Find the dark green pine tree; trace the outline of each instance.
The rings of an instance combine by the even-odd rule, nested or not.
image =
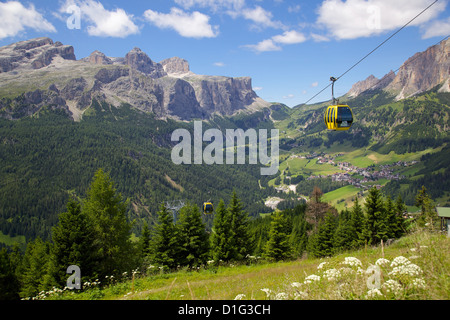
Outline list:
[[[417,220],[418,225],[421,227],[425,227],[428,229],[432,230],[439,227],[438,224],[439,219],[437,214],[434,208],[435,206],[433,200],[429,196],[424,185],[422,188],[417,194],[415,198],[416,206],[421,207],[421,212]]]
[[[395,238],[396,233],[398,233],[398,221],[397,221],[395,205],[390,196],[387,196],[385,203],[385,214],[387,229],[387,237],[390,239]]]
[[[223,200],[220,201],[217,207],[215,216],[213,222],[211,238],[211,254],[215,264],[218,264],[221,260],[226,262],[232,259],[232,255],[233,247],[232,249],[234,233],[233,234],[232,225],[231,216],[226,208]]]
[[[251,244],[252,246],[251,236],[249,232],[249,218],[247,213],[242,209],[242,205],[240,201],[237,196],[235,190],[232,194],[231,200],[228,206],[228,214],[231,215],[231,224],[233,233],[232,244],[233,251],[232,252],[233,256],[232,257],[233,260],[240,260],[244,259],[247,255],[251,253]]]
[[[403,236],[406,232],[406,228],[407,228],[405,220],[403,216],[403,214],[407,212],[407,208],[405,204],[402,199],[401,195],[399,195],[396,200],[395,205],[396,229],[395,227],[395,238],[399,238]]]
[[[97,254],[98,264],[95,269],[101,277],[107,276],[120,273],[130,268],[131,258],[133,249],[130,239],[131,225],[126,218],[126,212],[127,204],[123,201],[122,197],[116,190],[110,176],[100,168],[96,173],[88,191],[88,196],[82,209],[87,215],[92,222],[95,232],[94,242],[98,249]]]
[[[30,298],[36,296],[41,291],[48,289],[50,288],[44,285],[48,270],[50,250],[50,243],[44,241],[39,237],[28,243],[24,256],[22,260],[22,264],[19,268],[18,275],[21,290],[19,295],[23,298]]]
[[[366,221],[366,228],[368,240],[368,244],[375,244],[379,243],[382,239],[387,241],[388,234],[388,230],[386,218],[386,213],[380,191],[376,187],[372,187],[369,191],[365,204],[367,220]]]
[[[306,220],[304,210],[304,208],[302,212],[297,212],[295,211],[300,211],[301,206],[297,206],[293,211],[297,213],[292,220],[292,230],[290,236],[290,242],[293,249],[293,253],[295,257],[301,257],[306,249],[308,240],[307,232],[308,230],[308,224]]]
[[[176,267],[178,263],[180,248],[178,240],[178,234],[177,229],[173,222],[173,217],[171,212],[166,207],[163,202],[158,213],[157,222],[155,226],[154,232],[151,243],[151,261],[161,266],[165,266],[171,269]]]
[[[334,236],[334,241],[333,245],[336,252],[340,250],[346,250],[352,248],[352,242],[355,232],[352,224],[351,223],[351,212],[347,210],[343,210],[337,219],[337,225]]]
[[[264,253],[264,257],[272,261],[277,261],[284,260],[288,259],[292,257],[292,248],[290,244],[289,238],[288,227],[288,221],[280,211],[276,211],[272,216],[271,227],[269,233],[269,238],[266,244]]]
[[[151,234],[147,223],[144,223],[139,240],[139,245],[138,243],[140,257],[143,258],[147,257],[150,254],[151,250]]]
[[[365,217],[361,206],[357,197],[356,198],[351,213],[351,218],[350,223],[352,227],[353,234],[352,241],[352,248],[359,248],[365,244]]]
[[[177,226],[179,234],[180,252],[180,265],[187,265],[192,268],[205,264],[208,258],[209,250],[209,242],[208,235],[205,228],[205,225],[202,220],[202,215],[197,205],[187,205],[181,209]]]
[[[19,293],[19,289],[20,289],[18,280],[15,274],[15,267],[12,262],[6,249],[4,248],[0,250],[0,301],[11,300],[17,300],[20,298]]]
[[[88,280],[92,280],[98,276],[95,269],[96,265],[96,253],[98,248],[96,248],[95,233],[92,223],[87,216],[81,209],[81,205],[71,198],[67,205],[67,210],[59,215],[59,221],[52,231],[52,236],[53,244],[50,257],[48,277],[46,281],[48,285],[59,287],[65,285],[68,277],[67,268],[72,265],[80,267],[82,278]]]
[[[336,217],[330,212],[326,212],[324,219],[320,220],[319,224],[315,233],[311,238],[311,243],[309,247],[309,252],[315,257],[325,257],[333,255],[334,250],[333,246],[334,234],[336,226]]]

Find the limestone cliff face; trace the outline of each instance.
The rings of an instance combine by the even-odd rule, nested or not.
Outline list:
[[[402,99],[421,92],[429,90],[438,85],[442,84],[448,80],[450,75],[450,39],[442,42],[438,45],[432,46],[423,52],[417,53],[406,61],[399,70],[395,78],[387,89],[398,92],[397,99]],[[448,83],[447,85],[447,92],[448,90]]]
[[[124,103],[145,112],[150,112],[161,118],[171,118],[179,120],[208,119],[214,114],[231,115],[237,112],[251,112],[271,105],[258,97],[252,89],[251,79],[247,77],[238,78],[198,75],[190,71],[189,63],[185,60],[177,57],[166,59],[159,63],[155,62],[139,48],[134,48],[124,57],[112,58],[99,51],[95,51],[89,56],[80,60],[76,60],[73,47],[64,45],[59,42],[54,43],[50,38],[37,38],[0,48],[0,117],[16,119],[36,113],[44,106],[64,110],[76,120],[80,119],[83,113],[91,104],[94,99],[119,107]]]
[[[53,59],[58,56],[67,60],[75,60],[74,48],[71,46],[65,46],[58,42],[54,43],[50,38],[37,38],[29,41],[24,41],[0,48],[0,73],[7,72],[18,69],[20,70],[33,69],[40,69],[51,64]]]
[[[382,79],[378,79],[372,75],[365,80],[356,83],[347,94],[350,97],[355,97],[367,90],[382,89],[395,95],[397,100],[403,99],[431,89],[440,85],[440,91],[449,92],[450,90],[449,84],[450,70],[450,38],[439,44],[431,47],[424,51],[417,53],[406,61],[405,61],[396,74],[392,71],[385,75]]]

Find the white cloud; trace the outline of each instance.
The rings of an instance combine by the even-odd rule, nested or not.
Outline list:
[[[318,9],[318,16],[317,23],[326,28],[331,36],[337,39],[352,39],[377,35],[396,29],[404,25],[431,4],[429,0],[398,0],[394,1],[388,0],[325,0]],[[417,26],[437,17],[437,15],[445,9],[446,2],[438,2],[430,8],[410,24]]]
[[[318,86],[318,82],[313,82],[311,85],[311,87],[317,87]]]
[[[201,7],[205,8],[206,7],[216,12],[220,10],[225,10],[238,11],[245,6],[245,0],[175,0],[175,4],[176,3],[186,9],[190,9],[195,6]]]
[[[316,42],[321,42],[328,41],[331,40],[327,37],[326,36],[313,33],[311,33],[311,38]]]
[[[30,4],[28,8],[24,7],[19,1],[9,1],[4,3],[0,1],[0,39],[15,36],[27,28],[30,28],[39,31],[56,32],[56,28],[38,12],[36,10],[33,4]]]
[[[263,88],[264,87],[260,87],[256,86],[258,87],[253,87],[253,91],[261,91]]]
[[[285,96],[283,96],[283,99],[291,99],[295,97],[295,95],[293,94],[289,94]]]
[[[163,29],[167,28],[172,29],[184,37],[201,38],[205,37],[210,38],[216,37],[218,34],[218,26],[210,26],[209,21],[210,17],[197,11],[191,13],[187,13],[178,8],[171,8],[170,13],[166,14],[150,10],[145,11],[144,16],[147,20],[159,28]]]
[[[281,22],[277,21],[273,21],[273,14],[269,11],[266,10],[259,6],[257,6],[253,9],[242,9],[241,14],[245,19],[253,21],[255,27],[266,28],[266,27],[279,28],[284,28],[284,26]]]
[[[253,50],[258,53],[262,52],[273,51],[282,51],[280,44],[295,44],[303,42],[307,40],[306,36],[299,32],[293,30],[291,31],[287,31],[280,35],[273,36],[272,38],[264,40],[255,45],[249,45],[243,46]]]
[[[275,42],[283,44],[294,44],[303,42],[307,40],[307,39],[304,34],[301,33],[294,30],[290,31],[285,31],[282,35],[278,35],[271,38],[275,41]]]
[[[301,6],[299,5],[295,5],[293,6],[289,6],[288,8],[288,12],[291,13],[297,13],[301,10]]]
[[[215,61],[214,66],[220,67],[224,67],[226,65],[222,62],[216,62]]]
[[[245,45],[244,47],[250,48],[256,52],[261,53],[259,52],[277,51],[281,51],[282,49],[281,47],[276,45],[272,39],[267,39],[265,40],[264,40],[255,45]]]
[[[60,8],[60,12],[65,12],[70,5],[75,5],[80,8],[82,16],[82,21],[88,21],[87,33],[92,36],[109,37],[115,37],[124,38],[130,35],[139,33],[139,28],[133,21],[133,15],[129,14],[119,7],[111,11],[104,8],[102,3],[92,0],[67,0],[65,4]]]
[[[439,20],[435,21],[430,24],[423,27],[423,34],[421,38],[426,39],[434,37],[441,37],[446,36],[450,34],[450,17],[445,20]]]

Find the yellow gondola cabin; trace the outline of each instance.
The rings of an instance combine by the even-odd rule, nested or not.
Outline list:
[[[326,110],[324,116],[324,121],[328,130],[332,130],[339,131],[349,130],[353,122],[353,114],[351,110],[348,105],[330,105]]]
[[[204,214],[212,214],[214,210],[213,204],[210,202],[205,202],[203,205],[203,210]]]

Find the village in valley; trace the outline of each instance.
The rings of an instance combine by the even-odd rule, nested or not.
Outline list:
[[[335,168],[332,173],[328,170],[321,171],[316,169],[315,174],[311,174],[304,179],[309,180],[328,178],[333,182],[341,182],[346,185],[350,185],[361,190],[358,192],[362,195],[364,192],[374,186],[380,189],[387,181],[400,180],[406,177],[398,172],[404,168],[412,166],[418,163],[418,160],[406,161],[398,161],[387,164],[372,164],[366,167],[359,167],[347,161],[340,161],[336,159],[344,155],[342,153],[328,154],[323,152],[319,153],[314,152],[307,154],[291,154],[285,161],[300,160],[312,162],[318,165],[327,165],[328,169],[331,165]],[[302,174],[301,172],[293,172],[289,165],[282,172],[285,183],[277,184],[273,186],[280,192],[286,193],[293,192],[299,199],[303,199],[307,201],[309,195],[298,194],[296,188],[298,183],[292,184],[286,183],[291,181],[295,175]],[[266,200],[266,205],[275,209],[278,204],[284,200],[275,196]]]

